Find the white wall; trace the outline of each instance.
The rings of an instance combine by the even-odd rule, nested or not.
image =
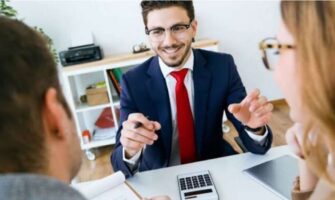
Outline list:
[[[139,3],[141,0],[113,1],[89,0],[64,1],[38,0],[18,0],[10,3],[12,6],[18,10],[19,17],[24,19],[26,23],[43,28],[48,35],[54,40],[55,46],[58,51],[64,50],[71,45],[71,35],[75,35],[84,29],[92,32],[96,43],[101,46],[106,54],[114,54],[130,52],[133,45],[147,40],[144,30]],[[265,37],[275,36],[280,19],[279,6],[278,0],[272,1],[216,1],[194,0],[196,15],[198,22],[198,31],[197,38],[211,38],[220,40],[220,50],[233,55],[243,81],[248,91],[254,88],[260,88],[263,94],[272,99],[277,99],[283,97],[274,83],[271,72],[266,71],[261,61],[261,57],[258,48],[258,42]]]

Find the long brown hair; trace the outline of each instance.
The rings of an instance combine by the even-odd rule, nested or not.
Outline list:
[[[305,131],[302,148],[307,161],[312,170],[321,178],[327,180],[335,189],[335,181],[328,172],[328,155],[335,155],[335,2],[329,1],[281,1],[281,11],[284,23],[294,38],[296,43],[296,47],[298,78],[301,93],[300,97],[305,118],[307,119],[303,123]]]

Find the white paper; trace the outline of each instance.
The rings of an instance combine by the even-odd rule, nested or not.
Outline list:
[[[94,200],[135,200],[139,199],[134,193],[129,191],[130,190],[128,186],[124,183],[112,189],[107,191],[108,192],[103,193],[100,195],[94,198]]]
[[[71,33],[71,47],[75,47],[80,46],[92,44],[94,43],[92,33],[90,30],[85,27],[80,27],[76,26],[76,29],[73,29]]]
[[[72,186],[75,188],[80,192],[88,199],[97,200],[134,200],[139,199],[135,194],[125,183],[125,177],[123,173],[122,172],[118,172],[114,174],[99,180],[87,182],[80,183]]]

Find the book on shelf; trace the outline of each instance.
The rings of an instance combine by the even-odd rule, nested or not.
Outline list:
[[[98,118],[95,123],[95,126],[99,128],[110,128],[115,126],[113,117],[112,112],[110,107],[106,107],[108,108],[104,108]]]
[[[93,132],[92,140],[95,141],[111,139],[115,137],[116,135],[116,133],[115,128],[96,128]]]
[[[111,175],[104,178],[98,180],[80,183],[71,186],[76,189],[83,194],[84,197],[91,200],[138,200],[142,199],[142,198],[135,189],[134,189],[126,182],[125,177],[123,173],[119,171]]]
[[[113,73],[116,77],[117,80],[120,84],[122,77],[122,73],[123,73],[121,69],[119,68],[114,68],[116,69],[111,69]]]
[[[112,111],[110,107],[106,107],[108,108],[104,108],[97,119],[95,123],[95,127],[92,136],[92,140],[95,141],[110,139],[114,138],[116,135],[116,129],[113,116],[112,113]],[[120,114],[120,110],[117,108],[115,108],[115,113],[117,118],[119,118]]]
[[[116,91],[118,96],[120,97],[121,91],[121,87],[120,80],[122,79],[118,79],[116,75],[113,71],[113,69],[109,70],[107,70],[107,73]],[[122,77],[122,74],[121,75]]]

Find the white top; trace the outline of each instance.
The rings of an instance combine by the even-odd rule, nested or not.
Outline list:
[[[194,58],[193,51],[191,51],[190,55],[185,64],[180,68],[168,67],[159,57],[159,65],[165,79],[169,95],[170,104],[172,120],[172,128],[173,132],[172,139],[171,155],[169,165],[170,166],[180,165],[179,145],[178,136],[176,109],[176,99],[175,90],[176,82],[175,78],[171,74],[171,72],[180,70],[185,68],[189,69],[185,77],[184,82],[187,90],[193,117],[194,117],[194,91],[193,76]],[[133,171],[141,155],[142,151],[139,151],[135,156],[128,160],[125,156],[125,151],[123,148],[123,159]],[[268,133],[267,129],[265,134],[261,136],[253,133],[249,131],[245,130],[250,137],[255,141],[261,145],[265,143]]]

